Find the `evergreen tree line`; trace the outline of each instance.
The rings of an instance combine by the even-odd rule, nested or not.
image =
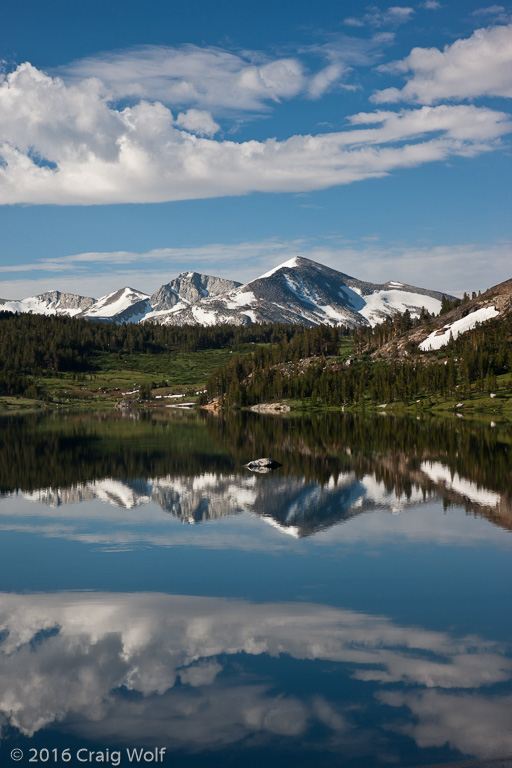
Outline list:
[[[418,318],[413,319],[408,309],[403,313],[387,317],[383,322],[375,326],[361,326],[354,331],[354,347],[357,354],[366,352],[370,353],[379,349],[387,343],[429,320],[433,316],[423,307]]]
[[[402,401],[408,403],[420,396],[434,394],[449,397],[459,395],[469,397],[473,388],[491,393],[496,387],[496,376],[512,371],[512,318],[499,318],[459,337],[437,352],[414,357],[410,360],[391,359],[386,361],[370,359],[366,353],[347,365],[332,362],[326,358],[339,343],[339,329],[323,327],[323,331],[306,328],[292,338],[272,347],[260,348],[253,354],[244,358],[237,356],[225,366],[214,371],[206,385],[209,398],[219,397],[229,406],[248,406],[264,401],[287,398],[334,406],[363,404],[367,397],[374,404]],[[366,344],[371,349],[384,343],[388,334],[405,332],[412,321],[405,313],[371,329],[354,331],[355,346]],[[301,361],[304,349],[310,350],[317,359],[305,366]]]
[[[263,325],[253,324],[245,326],[221,325],[208,327],[196,326],[163,326],[151,323],[120,325],[63,317],[0,312],[0,395],[18,395],[37,396],[37,389],[31,377],[52,376],[71,371],[78,374],[95,370],[94,355],[99,352],[106,352],[118,355],[144,353],[150,356],[177,351],[191,351],[226,348],[246,343],[276,343],[293,335],[293,326],[267,324]]]
[[[501,493],[511,491],[512,448],[506,432],[459,421],[430,419],[426,422],[408,418],[381,418],[374,414],[363,418],[355,414],[332,412],[297,415],[289,419],[262,418],[249,412],[223,413],[219,418],[209,418],[206,413],[183,414],[141,413],[138,421],[125,420],[115,413],[108,415],[73,414],[61,415],[43,413],[3,417],[0,433],[0,494],[18,490],[33,491],[43,488],[67,488],[107,477],[115,477],[136,485],[148,479],[166,476],[192,476],[205,473],[230,474],[241,471],[244,463],[260,454],[274,457],[284,465],[278,473],[312,482],[325,483],[348,472],[354,472],[358,478],[373,472],[377,481],[383,481],[387,490],[411,495],[416,481],[411,477],[425,460],[439,461],[468,480]]]
[[[118,325],[61,317],[0,312],[0,394],[37,396],[37,388],[31,376],[54,376],[68,370],[78,375],[95,370],[94,356],[100,351],[118,355],[140,353],[148,354],[148,370],[151,370],[151,356],[180,350],[187,351],[224,348],[251,343],[257,345],[251,355],[237,356],[225,366],[214,371],[207,384],[208,397],[220,397],[230,406],[245,406],[272,399],[291,398],[337,406],[360,403],[368,396],[373,403],[404,401],[429,393],[452,397],[456,391],[470,397],[472,385],[481,391],[492,391],[496,386],[496,376],[512,370],[512,319],[498,318],[463,335],[440,350],[408,360],[374,361],[369,355],[391,339],[401,335],[430,317],[424,309],[419,319],[413,320],[408,312],[388,318],[380,325],[352,330],[343,327],[267,324],[200,326],[163,326],[151,323]],[[341,342],[352,336],[357,357],[350,365],[331,359],[339,354]],[[445,309],[453,304],[446,300]]]

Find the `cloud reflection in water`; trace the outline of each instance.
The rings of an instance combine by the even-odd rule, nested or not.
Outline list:
[[[29,736],[48,725],[101,742],[152,743],[157,739],[177,749],[194,750],[219,747],[249,739],[266,740],[276,737],[305,737],[310,727],[319,724],[329,732],[332,745],[343,743],[358,752],[370,749],[367,737],[360,739],[364,714],[353,685],[368,686],[380,708],[364,726],[410,737],[422,748],[447,744],[463,753],[486,759],[512,752],[512,735],[507,727],[512,711],[512,696],[502,694],[512,677],[512,662],[503,646],[476,636],[458,637],[417,627],[400,626],[386,617],[307,603],[254,604],[247,601],[150,593],[123,594],[86,592],[24,595],[4,594],[0,596],[0,673],[4,682],[0,697],[0,719]],[[275,677],[275,666],[264,661],[288,657],[296,663],[312,662],[344,665],[345,680],[353,683],[340,686],[335,698],[318,690],[301,691]],[[261,665],[256,668],[246,661],[257,658]],[[501,683],[499,694],[491,687]]]

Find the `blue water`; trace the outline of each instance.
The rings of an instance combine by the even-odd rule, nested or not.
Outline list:
[[[432,484],[432,465],[423,465],[423,481],[415,462],[412,491],[382,483],[369,464],[357,471],[345,466],[335,482],[281,469],[260,477],[238,467],[226,441],[227,468],[188,473],[181,466],[163,476],[90,478],[62,487],[51,477],[39,487],[5,489],[0,501],[0,673],[1,766],[39,764],[131,765],[129,749],[143,749],[142,765],[202,766],[417,766],[490,759],[512,755],[512,610],[512,541],[506,484],[484,485],[451,469],[446,482]],[[24,757],[17,763],[10,758],[12,749],[21,749]]]

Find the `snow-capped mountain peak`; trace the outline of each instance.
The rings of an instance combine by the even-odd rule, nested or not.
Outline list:
[[[148,310],[150,296],[139,291],[126,286],[123,288],[108,294],[102,297],[95,302],[93,306],[81,313],[80,317],[91,319],[121,322],[137,322],[144,317]]]
[[[94,298],[67,293],[54,290],[38,295],[19,300],[4,300],[0,299],[0,310],[3,311],[38,314],[76,316],[96,303]]]
[[[333,268],[301,256],[295,256],[244,285],[235,281],[191,271],[183,272],[150,296],[137,290],[126,287],[95,300],[56,292],[16,302],[0,301],[0,308],[12,311],[52,314],[73,314],[79,317],[110,322],[136,322],[149,321],[161,324],[183,325],[187,324],[214,325],[219,323],[248,324],[253,322],[288,323],[311,325],[323,324],[348,326],[375,325],[391,315],[408,310],[412,316],[419,316],[422,306],[435,315],[440,310],[443,293],[419,288],[394,280],[381,284],[362,281]],[[62,296],[73,297],[64,304]]]
[[[149,295],[143,293],[129,287],[125,287],[106,295],[97,300],[93,307],[86,313],[91,317],[97,315],[106,316],[110,317],[126,309],[134,303],[144,299],[149,299]]]
[[[408,309],[412,315],[419,315],[422,307],[435,314],[440,310],[442,294],[393,281],[383,284],[375,284],[359,280],[332,268],[303,257],[294,257],[246,284],[219,296],[205,298],[192,306],[175,308],[173,312],[159,318],[159,322],[173,324],[198,323],[208,325],[223,322],[242,324],[253,322],[285,322],[312,325],[320,324],[356,326],[369,324],[374,325],[388,316]]]
[[[305,262],[310,260],[301,257],[294,257],[273,268],[261,276],[259,279],[265,279],[270,277],[280,270],[283,269],[288,268],[290,269],[298,266],[300,261],[304,261]],[[310,263],[315,263],[314,261]]]

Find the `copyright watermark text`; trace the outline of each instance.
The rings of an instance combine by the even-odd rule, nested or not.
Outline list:
[[[121,765],[140,764],[163,764],[167,750],[164,746],[150,749],[138,748],[126,748],[122,750],[112,750],[108,748],[101,750],[93,750],[86,748],[79,748],[74,750],[67,748],[62,749],[30,748],[26,756],[20,748],[12,749],[10,756],[13,761],[19,762],[26,757],[28,763],[49,764],[85,764],[92,765],[101,763],[116,768]]]

